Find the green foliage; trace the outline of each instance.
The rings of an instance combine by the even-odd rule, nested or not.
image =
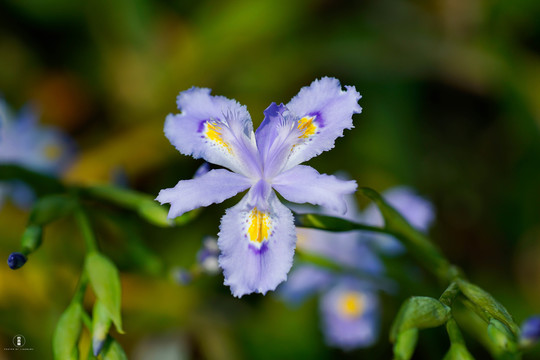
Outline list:
[[[53,336],[53,351],[55,360],[79,360],[78,341],[80,336],[82,325],[82,320],[81,318],[83,310],[81,304],[78,302],[72,302],[63,313],[60,318]]]
[[[399,334],[410,329],[415,328],[419,329],[437,327],[445,324],[451,316],[449,307],[441,303],[439,300],[428,297],[418,297],[412,297],[406,300],[399,311],[394,321],[390,334],[390,340],[394,343],[399,336]]]
[[[77,204],[73,197],[66,195],[49,195],[38,200],[33,207],[29,219],[29,223],[41,226],[46,225],[73,212]]]
[[[489,317],[492,317],[504,323],[511,331],[514,337],[517,337],[519,333],[519,327],[515,323],[506,308],[495,299],[489,293],[477,286],[462,279],[458,279],[457,283],[465,296],[482,310],[482,312],[487,313]]]
[[[102,356],[103,360],[127,360],[127,356],[119,343],[110,336],[107,339],[102,351]]]
[[[395,343],[393,348],[394,356],[394,360],[407,360],[411,359],[415,349],[417,343],[419,330],[416,328],[410,328],[412,329],[405,330],[401,332],[397,335]]]
[[[111,324],[112,320],[107,309],[103,304],[103,302],[98,298],[95,303],[93,308],[92,319],[92,346],[94,355],[97,356],[101,350],[102,347],[107,337]]]
[[[98,300],[100,301],[120,333],[123,333],[121,314],[121,287],[119,274],[115,265],[106,257],[96,252],[91,252],[86,256],[85,269],[88,274],[89,280]]]
[[[21,252],[26,255],[31,253],[38,249],[42,242],[42,232],[43,234],[42,226],[38,225],[29,225],[25,230],[22,236],[21,241]]]

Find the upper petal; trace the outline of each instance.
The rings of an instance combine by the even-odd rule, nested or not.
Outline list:
[[[194,88],[180,93],[177,100],[178,108],[183,112],[175,115],[171,114],[167,116],[165,124],[165,135],[180,152],[186,155],[191,155],[196,158],[203,158],[208,162],[223,166],[247,176],[257,171],[259,160],[257,154],[251,118],[245,106],[241,106],[238,102],[219,96],[210,96],[211,89]]]
[[[213,203],[219,203],[245,190],[251,186],[250,180],[243,176],[224,169],[209,170],[209,172],[194,179],[180,181],[174,188],[161,190],[156,200],[162,203],[170,203],[171,205],[168,217],[173,218],[181,215],[186,212],[202,206],[207,206]]]
[[[301,119],[299,126],[303,129],[302,143],[293,148],[287,162],[285,169],[290,168],[334,147],[335,139],[343,135],[343,130],[353,128],[352,115],[362,110],[358,103],[361,96],[353,86],[345,86],[345,92],[337,79],[325,77],[319,80],[315,80],[309,87],[304,87],[286,106],[297,118]]]
[[[299,128],[299,118],[297,118],[282,104],[278,105],[273,102],[264,112],[265,118],[257,130],[255,135],[258,149],[262,164],[264,164],[264,173],[267,178],[271,178],[283,170],[291,153],[292,149],[303,141],[302,136],[303,132]]]
[[[331,175],[321,174],[311,167],[303,165],[299,165],[276,176],[272,182],[272,187],[280,193],[283,197],[292,202],[301,203],[307,202],[316,205],[322,205],[342,214],[346,213],[347,207],[344,195],[350,194],[355,192],[357,185],[355,181],[347,181],[341,180]]]
[[[274,290],[281,282],[285,281],[292,265],[296,238],[292,214],[285,206],[281,204],[274,192],[270,193],[266,211],[261,211],[249,203],[250,193],[246,196],[235,206],[227,210],[221,221],[218,243],[221,253],[219,261],[225,276],[225,284],[230,286],[232,294],[238,297],[255,292],[264,294],[268,291]]]

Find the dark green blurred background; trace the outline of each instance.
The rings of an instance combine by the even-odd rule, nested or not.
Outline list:
[[[334,150],[310,161],[321,172],[347,171],[358,183],[380,191],[397,184],[411,185],[433,201],[438,215],[431,235],[452,261],[464,268],[471,278],[500,299],[520,323],[528,314],[540,312],[540,2],[535,0],[311,1],[262,0],[213,1],[131,0],[5,0],[0,3],[0,91],[15,110],[30,100],[39,106],[42,122],[63,128],[79,144],[79,158],[64,179],[73,183],[110,183],[120,171],[126,174],[130,187],[153,194],[192,175],[201,162],[179,154],[162,134],[165,115],[176,111],[175,96],[193,85],[213,88],[213,93],[233,98],[248,106],[256,126],[262,119],[262,112],[272,101],[286,103],[301,87],[322,76],[333,76],[361,91],[363,114],[355,116],[355,128],[338,141]],[[139,224],[138,219],[106,208],[93,214],[101,246],[122,270],[124,316],[126,335],[116,336],[132,359],[149,358],[143,351],[157,354],[177,347],[188,358],[214,359],[391,358],[386,332],[400,302],[410,294],[436,296],[443,290],[428,275],[415,277],[394,296],[384,295],[383,332],[377,347],[349,353],[324,347],[315,299],[297,309],[287,307],[274,296],[252,295],[239,300],[232,297],[221,276],[203,279],[181,288],[164,277],[152,276],[130,256],[132,239],[139,238],[169,267],[191,265],[203,235],[215,235],[223,211],[238,199],[208,208],[191,226],[165,230]],[[71,218],[46,228],[44,245],[19,272],[0,266],[0,349],[8,345],[15,334],[23,334],[35,351],[23,354],[0,353],[0,359],[50,359],[52,333],[59,316],[72,297],[85,249]],[[0,260],[16,249],[28,214],[9,205],[0,210]],[[422,331],[416,357],[438,359],[449,345],[442,331]],[[391,269],[415,267],[406,257],[389,263]],[[475,340],[466,339],[477,358],[488,357]]]

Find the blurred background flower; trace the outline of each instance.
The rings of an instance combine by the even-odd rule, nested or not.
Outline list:
[[[20,109],[30,100],[39,110],[39,124],[57,127],[74,139],[81,152],[63,178],[72,183],[111,182],[120,167],[131,187],[152,194],[192,175],[201,163],[179,155],[162,134],[165,116],[176,111],[175,96],[194,85],[211,88],[248,106],[256,127],[263,118],[262,112],[271,101],[285,102],[316,77],[333,76],[361,91],[364,113],[354,118],[355,128],[338,141],[335,149],[309,162],[323,174],[345,169],[359,184],[382,191],[398,184],[408,184],[432,201],[438,218],[430,234],[452,261],[464,268],[469,276],[503,302],[520,323],[529,314],[540,312],[540,138],[540,3],[534,0],[502,1],[433,0],[297,1],[181,1],[157,0],[75,2],[66,0],[7,0],[0,3],[0,91],[13,109]],[[391,358],[385,335],[370,348],[347,352],[325,346],[314,297],[293,310],[274,297],[251,296],[238,300],[231,297],[220,276],[202,277],[188,286],[176,286],[154,269],[191,266],[203,235],[217,235],[220,216],[237,198],[205,210],[189,227],[158,229],[105,207],[92,213],[101,248],[122,269],[123,313],[127,335],[115,337],[132,357],[156,343],[169,343],[188,358],[224,359],[329,358]],[[32,261],[16,272],[0,266],[0,349],[10,344],[14,335],[22,333],[38,358],[51,357],[51,335],[59,316],[72,297],[85,248],[70,218],[47,227],[42,248],[32,256]],[[441,291],[406,255],[384,261],[387,275],[401,285],[395,294],[380,293],[380,334],[385,334],[401,300],[412,294],[433,296]],[[17,249],[29,213],[7,201],[0,211],[0,259]],[[427,330],[415,355],[420,359],[442,358],[449,342],[443,333]],[[487,356],[479,345],[466,338],[471,352],[478,357]],[[151,352],[159,359],[159,349]],[[362,208],[368,203],[358,199]]]

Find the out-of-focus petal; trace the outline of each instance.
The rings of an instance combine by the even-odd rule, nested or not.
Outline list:
[[[419,195],[411,188],[404,186],[398,186],[390,189],[382,193],[383,198],[400,213],[412,226],[421,231],[426,232],[429,228],[434,220],[435,216],[433,205],[427,200]],[[383,234],[366,234],[364,238],[370,239],[377,248],[388,254],[398,254],[404,251],[404,249],[400,242],[391,236]],[[384,220],[379,210],[375,204],[370,204],[362,214],[362,221],[369,225],[380,226],[384,226]]]
[[[207,206],[213,203],[219,203],[247,189],[251,186],[250,180],[243,176],[224,169],[215,169],[195,179],[185,180],[180,181],[174,188],[161,190],[156,200],[162,203],[170,203],[171,205],[168,217],[172,219],[198,207]]]
[[[225,285],[230,286],[232,294],[237,297],[255,292],[264,294],[268,291],[274,290],[281,282],[285,281],[292,265],[296,238],[292,212],[279,202],[275,193],[271,192],[268,199],[267,210],[262,212],[256,207],[252,207],[249,200],[252,196],[251,191],[237,205],[227,210],[221,221],[218,245],[221,251],[219,262],[225,276]]]
[[[352,279],[346,279],[327,292],[321,299],[320,306],[323,324],[323,331],[326,341],[329,345],[348,350],[356,348],[367,347],[373,344],[377,339],[379,331],[379,310],[378,299],[376,294],[359,282]]]
[[[353,128],[352,115],[362,110],[358,103],[361,96],[353,86],[345,86],[345,92],[337,79],[325,77],[319,80],[315,80],[310,86],[302,88],[299,93],[285,106],[300,120],[299,124],[302,131],[302,143],[295,146],[292,150],[287,162],[286,169],[291,168],[318,155],[323,152],[332,149],[337,138],[343,136],[343,130]]]
[[[372,250],[363,242],[361,242],[359,232],[355,231],[339,233],[312,229],[297,228],[297,249],[322,256],[338,264],[351,268],[360,270],[373,275],[380,274],[384,271],[384,267],[382,263]]]
[[[334,274],[322,268],[311,265],[303,265],[297,266],[295,265],[288,278],[278,289],[279,295],[288,302],[296,305],[301,303],[310,296],[322,291],[331,284]]]
[[[198,158],[203,158],[208,162],[226,167],[233,171],[248,176],[257,172],[259,167],[259,160],[257,155],[252,123],[250,116],[245,106],[241,106],[238,102],[219,96],[210,96],[211,89],[194,88],[180,93],[177,99],[178,108],[183,112],[179,114],[171,114],[167,116],[164,130],[166,136],[181,153]]]
[[[277,190],[283,197],[292,202],[301,203],[310,203],[316,205],[321,205],[329,208],[333,211],[343,214],[347,211],[347,206],[344,196],[355,192],[357,185],[355,181],[343,181],[331,175],[321,174],[311,167],[303,165],[299,165],[275,177],[273,181],[273,188]]]

